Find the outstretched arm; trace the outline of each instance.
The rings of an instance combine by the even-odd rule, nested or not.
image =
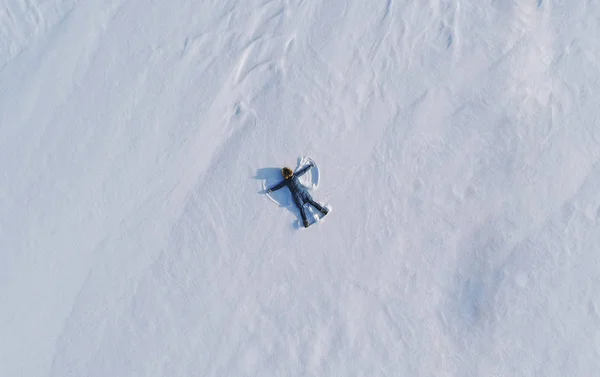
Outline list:
[[[308,162],[310,163],[299,170],[295,173],[293,174],[297,177],[299,177],[306,173],[309,169],[313,167],[313,163],[312,162]]]
[[[285,180],[283,181],[269,189],[266,191],[269,193],[280,189],[286,185],[286,181]]]

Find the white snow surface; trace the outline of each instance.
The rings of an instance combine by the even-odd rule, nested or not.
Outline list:
[[[0,376],[187,376],[553,376],[600,376],[600,44],[599,1],[291,0],[150,1],[146,0],[2,0],[0,8]],[[324,178],[312,197],[335,208],[326,221],[304,230],[295,229],[296,214],[269,201],[262,192],[261,172],[294,165],[301,154],[314,157]]]

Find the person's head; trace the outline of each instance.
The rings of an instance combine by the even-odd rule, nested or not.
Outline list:
[[[290,168],[286,167],[285,166],[282,170],[282,175],[285,179],[289,179],[293,176],[293,172]]]

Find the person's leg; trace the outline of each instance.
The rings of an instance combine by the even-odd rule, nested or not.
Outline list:
[[[305,209],[302,201],[295,198],[294,199],[295,204],[300,212],[304,227],[307,228],[309,225],[305,211]]]
[[[307,201],[318,210],[324,215],[325,215],[328,213],[328,209],[324,207],[317,202],[311,198]]]

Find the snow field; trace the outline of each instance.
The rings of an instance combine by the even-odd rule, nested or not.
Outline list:
[[[0,159],[4,173],[0,183],[0,304],[0,376],[20,376],[594,376],[600,371],[600,307],[598,246],[600,242],[600,136],[598,98],[598,4],[565,2],[337,1],[71,1],[6,0],[0,6]],[[298,154],[314,157],[324,179],[312,196],[336,207],[326,221],[301,232],[294,228],[295,215],[262,196],[261,170],[295,165]]]

